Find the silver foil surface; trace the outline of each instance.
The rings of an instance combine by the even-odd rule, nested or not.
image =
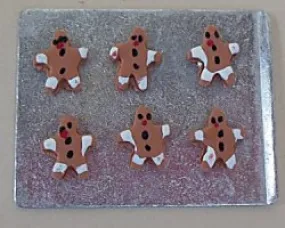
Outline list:
[[[27,208],[92,207],[128,207],[208,206],[231,205],[260,205],[273,203],[277,197],[276,173],[274,151],[274,126],[271,83],[271,62],[268,17],[264,12],[254,11],[157,10],[40,10],[27,10],[21,13],[19,21],[16,144],[15,199],[18,206]],[[90,49],[88,59],[81,68],[83,91],[77,94],[61,91],[55,98],[44,93],[45,74],[36,71],[32,65],[32,60],[36,53],[48,47],[55,30],[62,28],[67,30],[74,46],[83,46]],[[90,175],[89,180],[78,180],[73,173],[69,173],[65,180],[58,181],[50,177],[54,160],[40,151],[40,142],[56,132],[58,125],[58,117],[64,113],[76,116],[80,122],[80,129],[82,133],[92,132],[97,138],[97,148],[87,156]],[[188,140],[188,131],[203,127],[209,113],[215,104],[226,112],[232,127],[245,126],[247,134],[246,139],[238,142],[236,151],[237,165],[235,171],[217,167],[207,174],[201,171],[199,163],[200,148],[194,147]],[[115,90],[113,81],[116,73],[116,67],[109,58],[108,54],[111,47],[117,42],[125,42],[134,26],[141,26],[146,29],[149,37],[148,48],[163,51],[163,61],[161,65],[151,68],[149,88],[146,92],[137,92],[133,91],[119,92]],[[158,169],[152,164],[148,163],[139,171],[129,169],[129,160],[132,148],[116,144],[117,134],[131,125],[136,108],[141,104],[145,104],[153,109],[155,122],[170,123],[172,134],[168,140],[166,153],[167,163],[165,169]],[[233,67],[237,75],[237,82],[233,88],[225,89],[220,81],[215,81],[209,89],[198,86],[197,67],[186,61],[186,50],[201,44],[204,26],[215,23],[220,29],[225,40],[240,43],[241,51],[234,60]]]

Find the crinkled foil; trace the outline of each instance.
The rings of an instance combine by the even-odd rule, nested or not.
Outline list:
[[[276,170],[274,152],[274,126],[271,84],[271,61],[268,25],[268,18],[265,13],[256,11],[144,10],[39,10],[25,10],[20,16],[19,26],[16,145],[15,199],[18,206],[28,208],[88,207],[185,206],[254,205],[272,204],[277,198]],[[88,47],[90,51],[88,59],[81,68],[83,91],[77,94],[63,91],[54,97],[44,93],[45,74],[35,70],[32,65],[32,60],[37,52],[48,47],[55,30],[63,28],[68,31],[74,45]],[[87,180],[78,180],[75,174],[69,173],[66,179],[59,181],[51,178],[51,169],[55,161],[41,152],[39,143],[56,132],[58,125],[58,117],[64,113],[75,115],[80,121],[80,132],[85,133],[91,132],[96,136],[98,144],[96,149],[88,155],[88,164],[91,177]],[[190,130],[203,127],[209,113],[214,105],[221,107],[226,112],[232,127],[245,126],[247,134],[247,138],[237,143],[237,168],[231,171],[221,167],[215,167],[211,172],[205,173],[201,171],[199,163],[200,148],[192,146],[187,137]],[[119,92],[115,90],[113,81],[116,73],[116,67],[109,58],[108,53],[113,44],[126,41],[134,26],[141,26],[147,29],[149,39],[148,48],[163,51],[163,63],[150,69],[150,81],[148,90],[142,93],[133,91]],[[155,122],[170,123],[172,133],[167,143],[166,157],[167,163],[165,169],[158,169],[152,164],[146,164],[141,171],[131,170],[128,165],[132,148],[118,145],[116,141],[117,134],[131,126],[135,110],[141,104],[145,104],[153,109]],[[186,50],[201,44],[204,26],[215,23],[220,29],[225,40],[240,43],[241,50],[234,62],[233,67],[238,77],[236,85],[232,88],[223,88],[222,83],[215,81],[209,89],[198,86],[197,67],[185,60]]]

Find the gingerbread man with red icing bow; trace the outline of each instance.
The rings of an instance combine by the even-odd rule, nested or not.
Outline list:
[[[244,139],[245,135],[244,129],[234,128],[229,127],[227,119],[223,111],[217,108],[213,108],[208,120],[207,126],[201,130],[197,130],[190,133],[190,140],[193,142],[199,142],[203,143],[203,147],[201,159],[202,159],[202,168],[206,171],[213,167],[217,160],[221,160],[225,164],[227,168],[232,169],[236,166],[236,158],[235,153],[237,140]]]
[[[121,63],[119,64],[117,74],[115,82],[116,88],[120,90],[126,90],[129,86],[130,82],[130,78],[134,79],[133,83],[136,89],[143,91],[147,89],[148,83],[148,75],[147,71],[148,67],[151,63],[155,63],[160,64],[162,57],[160,52],[155,51],[147,49],[147,36],[145,30],[139,27],[133,29],[128,41],[129,42],[117,44],[116,46],[112,47],[109,54],[113,60],[117,60]]]
[[[79,48],[75,48],[71,46],[71,43],[65,31],[59,30],[55,32],[53,41],[51,43],[49,48],[38,53],[34,59],[33,63],[36,69],[43,71],[47,74],[47,79],[45,84],[45,88],[50,91],[54,94],[58,92],[60,88],[64,88],[68,90],[75,91],[80,91],[81,87],[81,79],[79,73],[79,66],[82,60],[87,58],[88,49],[83,47]]]
[[[231,65],[234,56],[235,56],[239,53],[240,49],[239,45],[236,43],[229,43],[222,40],[221,35],[218,29],[213,25],[208,25],[205,30],[202,45],[191,49],[187,54],[187,59],[197,65],[199,69],[200,80],[199,83],[202,86],[209,86],[216,75],[220,76],[226,86],[231,87],[235,82],[236,78],[235,74]]]
[[[151,159],[157,166],[161,166],[165,158],[164,155],[164,151],[165,147],[164,142],[165,137],[170,136],[170,126],[167,124],[159,125],[153,123],[152,119],[152,115],[150,109],[142,105],[136,111],[135,119],[132,127],[128,130],[121,132],[119,137],[119,141],[129,143],[134,146],[134,150],[131,156],[131,160],[130,165],[133,168],[141,168],[144,163],[147,159]]]
[[[92,149],[95,145],[95,138],[91,135],[82,135],[78,133],[78,122],[75,118],[71,116],[65,115],[60,118],[60,124],[58,132],[55,136],[50,138],[43,141],[42,146],[42,150],[49,155],[56,159],[56,163],[54,165],[52,169],[52,176],[57,179],[62,179],[65,175],[68,168],[72,168],[79,176],[81,178],[88,178],[88,169],[86,155],[88,151]]]

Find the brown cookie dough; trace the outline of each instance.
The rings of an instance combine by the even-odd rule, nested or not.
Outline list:
[[[208,25],[205,30],[202,45],[191,49],[187,54],[187,59],[197,65],[199,69],[200,82],[198,83],[202,86],[209,86],[216,75],[220,76],[226,86],[231,86],[235,83],[236,77],[232,67],[231,68],[232,61],[234,56],[239,53],[240,49],[238,43],[229,43],[221,39],[221,34],[217,28],[213,25]]]
[[[115,81],[116,88],[120,90],[126,90],[131,83],[130,78],[134,78],[136,88],[142,91],[146,90],[148,81],[147,70],[149,65],[154,62],[158,64],[161,62],[162,57],[160,52],[155,51],[147,49],[147,36],[145,30],[139,27],[135,27],[130,35],[129,39],[126,43],[122,43],[116,44],[116,46],[111,48],[110,55],[113,60],[117,60],[121,63],[118,67],[117,74]]]
[[[91,135],[81,135],[77,132],[78,126],[78,121],[73,117],[66,115],[61,117],[58,132],[54,137],[44,140],[42,144],[42,150],[46,153],[55,158],[56,158],[56,162],[53,167],[52,172],[52,176],[57,179],[63,178],[68,168],[74,169],[77,174],[82,178],[88,178],[88,170],[86,157],[86,153],[90,150],[95,146],[95,138]]]
[[[79,91],[81,88],[81,79],[79,73],[79,66],[82,60],[87,58],[88,49],[83,47],[79,48],[75,48],[71,46],[71,43],[65,31],[59,30],[55,32],[53,41],[51,43],[49,48],[38,53],[35,57],[33,61],[34,66],[37,70],[44,71],[47,75],[47,79],[44,87],[54,94],[58,92],[60,88],[62,88],[73,91]]]
[[[144,163],[147,159],[151,159],[158,167],[162,164],[164,160],[164,149],[165,147],[164,142],[164,138],[170,135],[170,128],[168,124],[160,125],[154,124],[152,120],[152,115],[150,109],[144,106],[139,106],[136,112],[134,122],[131,128],[120,133],[120,137],[119,135],[120,142],[124,142],[132,144],[134,148],[131,158],[130,166],[133,168],[140,168]]]
[[[199,130],[190,133],[190,137],[191,141],[195,142],[199,142],[203,143],[203,147],[201,159],[202,161],[202,168],[206,171],[213,167],[217,160],[221,160],[225,164],[227,168],[232,169],[236,166],[236,158],[235,154],[236,144],[237,140],[242,139],[245,137],[244,129],[232,128],[228,126],[228,122],[226,117],[223,111],[217,108],[213,108],[208,120],[207,126],[201,130]]]

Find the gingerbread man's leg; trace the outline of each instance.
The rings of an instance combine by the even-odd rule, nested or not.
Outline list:
[[[128,87],[130,78],[126,76],[119,76],[121,75],[117,76],[117,80],[116,84],[118,89],[121,90],[126,90]]]
[[[146,158],[139,157],[138,155],[134,153],[131,158],[131,165],[130,163],[131,168],[141,168],[141,167],[144,163],[146,159]]]
[[[236,157],[234,153],[225,163],[227,167],[227,168],[232,169],[235,167],[236,163]]]
[[[200,85],[205,87],[210,85],[215,74],[215,73],[210,72],[205,66],[201,73],[200,79],[201,79],[199,83]]]
[[[80,165],[76,167],[75,166],[75,170],[78,175],[80,175],[80,178],[88,178],[88,167],[86,163]]]
[[[204,169],[211,168],[212,168],[215,163],[217,159],[216,153],[215,152],[213,148],[209,146],[207,146],[206,152],[203,157],[202,162],[202,166]]]
[[[164,160],[164,153],[159,154],[158,156],[154,157],[152,157],[153,162],[158,166],[160,166]]]
[[[227,67],[217,72],[224,81],[227,86],[232,86],[235,82],[236,78],[234,72],[233,73],[233,68],[230,66]]]
[[[59,179],[63,178],[68,167],[65,163],[57,162],[56,162],[53,167],[52,172],[53,172],[52,175],[54,178]]]
[[[73,89],[79,88],[81,81],[80,77],[78,76],[76,76],[68,80],[67,81],[70,87]]]
[[[146,90],[147,88],[147,76],[144,76],[142,77],[138,80],[137,81],[138,88],[142,91]]]

